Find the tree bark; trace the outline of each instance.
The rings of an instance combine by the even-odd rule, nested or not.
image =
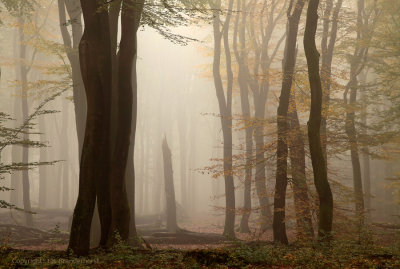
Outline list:
[[[62,170],[62,200],[61,207],[64,209],[68,209],[69,205],[69,197],[70,193],[69,186],[69,172],[70,168],[69,165],[69,161],[68,132],[65,130],[68,130],[69,119],[69,115],[68,104],[66,104],[66,100],[62,100],[63,104],[63,109],[62,114],[63,112],[62,125],[62,134],[60,135],[61,152],[63,157]]]
[[[285,216],[286,190],[287,184],[287,159],[288,155],[287,134],[288,127],[287,116],[289,105],[290,94],[292,85],[296,56],[296,49],[298,29],[300,18],[305,2],[305,0],[298,0],[295,4],[291,0],[287,14],[288,18],[285,51],[283,65],[283,76],[281,94],[277,111],[278,142],[277,147],[277,163],[276,180],[274,202],[273,233],[274,237],[274,241],[284,244],[288,244],[288,241],[286,233]]]
[[[332,75],[332,63],[334,50],[337,36],[338,26],[339,13],[342,6],[343,0],[337,0],[334,10],[333,7],[333,0],[328,0],[326,6],[324,13],[323,24],[323,34],[321,44],[322,50],[321,59],[322,63],[321,70],[321,81],[323,90],[322,105],[321,135],[321,142],[327,169],[328,169],[328,164],[327,157],[328,159],[327,148],[328,139],[327,128],[327,122],[330,98],[330,94]],[[333,13],[331,17],[331,15],[333,8]]]
[[[212,6],[213,10],[214,48],[213,71],[214,82],[221,115],[221,121],[223,137],[223,143],[224,147],[223,151],[224,161],[223,167],[224,171],[226,203],[226,209],[224,230],[223,234],[227,236],[234,237],[235,211],[235,191],[232,170],[232,94],[233,74],[231,68],[231,57],[229,47],[229,30],[230,20],[232,15],[231,11],[233,6],[233,0],[229,1],[228,11],[222,30],[219,28],[221,23],[220,18],[221,0],[216,0]],[[226,100],[220,71],[221,63],[221,42],[223,38],[225,48],[227,72],[228,82]]]
[[[122,0],[121,27],[121,38],[118,55],[118,91],[117,104],[118,110],[117,125],[118,123],[115,141],[115,147],[112,159],[111,180],[110,193],[112,213],[112,229],[120,234],[122,240],[127,240],[129,236],[130,211],[126,189],[126,179],[125,181],[126,168],[131,140],[134,142],[135,138],[134,136],[136,123],[137,96],[136,87],[132,87],[133,74],[133,66],[137,51],[137,32],[144,3],[144,1],[130,0]]]
[[[182,206],[186,208],[188,204],[188,184],[187,179],[188,181],[187,174],[187,150],[186,145],[187,141],[186,114],[186,112],[184,108],[183,108],[178,117],[179,144],[180,156],[180,169],[181,191],[181,202]],[[183,106],[184,104],[180,105]]]
[[[240,91],[240,97],[243,121],[246,127],[245,130],[245,142],[246,146],[245,165],[244,195],[244,203],[243,212],[239,228],[239,232],[244,233],[250,233],[249,223],[251,208],[252,162],[253,148],[253,128],[251,124],[251,116],[248,87],[248,82],[245,59],[247,57],[246,48],[246,27],[247,11],[245,1],[237,0],[237,9],[243,11],[242,13],[238,12],[236,16],[234,35],[234,44],[233,42],[234,53],[239,66],[238,73],[238,80]],[[240,49],[238,49],[237,40],[239,34]],[[242,15],[242,19],[240,23],[239,22],[240,15]]]
[[[78,144],[78,151],[79,161],[81,156],[84,137],[85,127],[87,108],[85,91],[82,78],[79,61],[79,56],[78,49],[79,43],[82,37],[82,12],[79,0],[58,0],[58,4],[60,27],[61,32],[64,44],[66,46],[67,56],[71,66],[73,89],[73,97]],[[70,35],[67,28],[67,20],[65,11],[67,11],[71,22],[72,38]]]
[[[30,190],[29,172],[28,169],[22,170],[23,203],[23,207],[25,211],[26,223],[27,226],[32,227],[33,225],[33,219],[31,211]],[[28,98],[26,90],[27,86],[29,70],[25,63],[21,63],[20,68],[21,83],[22,113],[22,118],[23,120],[27,119],[29,115],[28,106]],[[19,56],[22,61],[27,60],[26,53],[25,36],[23,26],[24,28],[25,20],[22,14],[18,18],[18,22],[20,26],[18,30],[19,32],[19,39],[20,43],[19,48]],[[22,163],[28,164],[29,160],[29,149],[27,145],[22,145]],[[23,140],[27,142],[29,139],[29,129],[25,128],[23,135]]]
[[[177,232],[178,228],[176,214],[176,207],[175,192],[172,167],[171,152],[168,146],[166,138],[164,137],[162,147],[164,166],[164,182],[166,197],[166,206],[167,224],[167,228],[168,232],[175,233]]]
[[[307,12],[306,26],[304,36],[304,47],[307,60],[308,72],[311,94],[311,106],[310,115],[308,123],[308,134],[314,177],[314,181],[317,191],[319,199],[319,212],[318,235],[320,239],[329,241],[331,236],[333,211],[333,199],[332,194],[328,180],[325,160],[321,144],[321,138],[320,134],[322,107],[322,88],[319,70],[319,53],[316,47],[315,37],[317,28],[318,18],[318,12],[319,0],[310,0]]]
[[[364,68],[364,62],[368,54],[368,47],[365,45],[361,45],[361,42],[366,41],[364,38],[369,38],[365,36],[365,27],[368,26],[368,21],[364,21],[365,11],[364,0],[358,0],[357,3],[358,12],[357,17],[357,35],[355,48],[350,60],[350,79],[345,91],[344,100],[346,107],[346,116],[345,129],[348,139],[350,150],[353,175],[354,195],[355,201],[356,217],[360,227],[360,229],[364,222],[364,198],[362,182],[360,161],[358,143],[358,137],[355,122],[355,114],[357,99],[358,88],[359,84],[358,80],[358,76]],[[350,93],[349,101],[347,97],[349,91]]]
[[[48,183],[47,179],[48,175],[48,169],[47,165],[40,165],[39,168],[39,208],[46,208],[47,204],[47,188]],[[39,124],[40,136],[40,142],[44,144],[47,142],[46,139],[46,125],[43,116],[40,116],[38,120]],[[41,147],[40,150],[40,162],[45,162],[49,161],[48,158],[47,150],[49,150],[45,147]]]
[[[90,229],[96,197],[98,206],[101,225],[101,245],[105,245],[109,235],[111,219],[111,211],[109,199],[109,187],[110,129],[110,122],[111,56],[109,24],[107,11],[101,8],[101,4],[94,0],[88,1],[81,0],[81,4],[85,23],[85,29],[79,47],[81,70],[87,98],[87,116],[85,134],[80,168],[79,189],[78,199],[74,212],[70,237],[69,247],[76,255],[83,255],[88,253],[89,249]]]
[[[298,117],[296,103],[295,94],[293,91],[290,98],[290,110],[288,114],[288,122],[290,137],[288,141],[291,166],[292,182],[293,186],[294,200],[296,218],[297,232],[297,237],[301,240],[314,238],[314,232],[312,224],[312,218],[310,206],[310,201],[308,193],[308,188],[306,178],[306,172],[305,149],[303,135]]]

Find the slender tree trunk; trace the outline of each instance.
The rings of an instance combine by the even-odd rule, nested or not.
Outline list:
[[[129,237],[134,239],[137,235],[135,221],[135,179],[134,152],[135,138],[136,132],[137,98],[137,74],[136,69],[137,57],[136,53],[134,60],[132,68],[132,82],[133,100],[132,119],[130,139],[130,143],[128,157],[126,173],[125,178],[126,176],[126,182],[128,199],[130,212],[130,216]]]
[[[25,211],[26,221],[26,226],[33,227],[33,219],[31,211],[30,190],[29,172],[27,168],[22,171],[23,198],[23,207]],[[27,77],[29,72],[27,67],[22,62],[20,67],[21,83],[21,87],[22,109],[22,118],[23,120],[27,119],[29,115],[28,106],[28,97],[26,91],[28,79]],[[25,20],[21,15],[18,19],[20,26],[18,30],[19,32],[19,39],[20,43],[19,48],[19,56],[22,61],[27,59],[26,54],[25,36],[23,27],[25,23]],[[22,150],[22,163],[28,164],[29,160],[29,149],[27,145],[23,145]],[[24,129],[23,140],[25,141],[29,141],[29,129]]]
[[[167,230],[172,233],[177,232],[178,228],[177,222],[176,211],[175,193],[173,175],[171,155],[171,152],[168,146],[166,138],[164,138],[162,146],[164,165],[164,182],[166,197],[166,204],[167,226]]]
[[[62,128],[63,132],[60,137],[60,142],[62,149],[61,151],[63,155],[62,171],[62,185],[63,183],[62,192],[62,202],[61,206],[63,209],[67,209],[69,204],[69,197],[70,193],[69,186],[69,169],[70,171],[69,162],[69,155],[68,153],[69,149],[68,144],[69,146],[68,139],[68,132],[65,130],[68,130],[69,120],[69,114],[68,105],[64,99],[63,102],[63,111]]]
[[[371,220],[371,184],[370,153],[369,148],[366,144],[362,149],[363,178],[364,180],[363,182],[365,189],[365,210],[366,216],[369,221]],[[368,111],[367,100],[365,92],[361,92],[362,105],[362,109],[361,120],[363,127],[362,132],[364,136],[367,136],[367,119]],[[362,82],[366,82],[366,77],[364,77]]]
[[[233,46],[235,56],[239,66],[238,73],[238,80],[240,92],[242,115],[245,126],[245,142],[246,146],[245,167],[244,194],[244,201],[243,212],[240,224],[239,231],[242,233],[250,233],[249,223],[248,225],[251,211],[251,201],[252,169],[253,141],[253,128],[251,124],[251,117],[249,97],[247,72],[245,60],[247,56],[246,47],[246,20],[247,18],[246,5],[245,1],[237,0],[237,9],[243,11],[241,14],[239,11],[236,15]],[[240,48],[238,48],[237,43],[238,35],[239,37]],[[241,15],[243,20],[239,21]]]
[[[232,105],[232,94],[233,74],[231,68],[231,58],[229,46],[229,28],[231,15],[232,15],[230,11],[228,13],[222,30],[220,30],[220,18],[221,0],[216,0],[212,8],[214,9],[213,15],[214,45],[213,74],[217,97],[221,114],[221,121],[224,145],[223,155],[224,157],[224,164],[223,164],[225,184],[226,206],[226,210],[224,230],[223,234],[234,238],[235,210],[235,193],[232,169],[232,113],[231,109]],[[226,100],[220,70],[221,64],[221,42],[223,38],[226,57],[227,74],[228,78],[227,95]],[[229,0],[228,11],[233,9],[233,0]]]
[[[322,104],[321,136],[322,147],[327,168],[328,170],[328,162],[327,147],[328,139],[327,126],[327,122],[330,98],[330,94],[332,75],[332,66],[333,54],[337,36],[338,26],[339,13],[342,6],[343,0],[338,0],[334,9],[333,8],[333,0],[327,0],[326,7],[324,12],[323,25],[323,34],[321,44],[322,50],[321,59],[322,57],[321,75],[320,73],[323,91]]]
[[[357,35],[354,53],[350,60],[350,79],[344,95],[344,101],[346,106],[346,116],[345,129],[348,139],[350,150],[353,173],[354,194],[355,200],[356,217],[360,227],[360,229],[364,222],[364,196],[362,182],[361,169],[359,153],[357,132],[355,124],[355,113],[357,102],[357,95],[359,83],[358,82],[358,76],[364,68],[364,62],[368,54],[368,47],[360,44],[368,38],[366,34],[370,35],[371,33],[366,33],[366,28],[368,25],[368,20],[364,18],[365,14],[365,4],[364,0],[358,0],[357,3],[358,12],[357,19]],[[347,97],[349,91],[350,93],[349,101]]]
[[[79,0],[58,0],[58,4],[60,27],[61,32],[64,44],[67,49],[67,56],[71,65],[73,89],[73,97],[75,113],[76,131],[77,129],[78,149],[79,159],[80,161],[84,137],[85,127],[87,108],[85,91],[82,79],[79,61],[79,56],[78,49],[79,43],[82,37],[83,30],[82,21],[82,12]],[[71,22],[72,38],[67,28],[66,10],[68,12],[69,20]]]
[[[187,141],[186,139],[187,135],[186,120],[186,113],[185,109],[179,113],[181,114],[178,118],[179,141],[180,157],[180,168],[181,190],[181,203],[183,207],[187,207],[188,199],[187,174],[187,152],[186,145]]]
[[[289,146],[293,187],[295,209],[297,229],[297,237],[300,239],[312,239],[314,236],[314,232],[312,224],[312,219],[310,206],[310,202],[308,194],[308,188],[306,178],[306,172],[305,149],[302,130],[301,130],[297,112],[296,101],[294,92],[292,92],[290,99],[290,110],[288,116],[288,120],[290,137],[288,141]]]
[[[309,81],[311,93],[311,107],[308,125],[308,134],[314,177],[314,181],[317,191],[319,199],[319,212],[318,235],[320,239],[330,240],[332,228],[333,206],[333,199],[332,194],[328,180],[324,156],[321,144],[321,138],[320,134],[322,107],[322,88],[319,70],[319,54],[316,45],[315,38],[318,20],[318,12],[319,0],[310,0],[307,12],[306,26],[304,36],[304,47],[307,60]]]
[[[39,168],[39,208],[46,208],[47,204],[47,188],[48,183],[47,179],[48,175],[48,167],[45,165],[40,165]],[[40,137],[40,142],[44,144],[47,143],[46,138],[46,125],[43,116],[42,116],[38,119],[39,123]],[[45,162],[49,161],[47,151],[48,149],[45,147],[41,147],[40,150],[40,162]]]
[[[20,171],[14,171],[11,175],[11,188],[12,190],[10,194],[10,203],[16,206],[21,207],[21,200],[22,200],[20,196],[22,188],[22,179]],[[13,163],[17,163],[21,162],[22,158],[22,148],[18,145],[12,145],[12,150],[11,154]],[[21,118],[21,105],[20,100],[17,96],[13,96],[14,102],[13,112],[14,118],[19,119]],[[19,34],[16,29],[14,35],[14,56],[17,60],[19,52],[19,48],[18,41]],[[16,65],[15,70],[16,80],[20,79],[20,68]],[[19,126],[14,126],[17,127]]]
[[[190,185],[188,189],[189,193],[190,201],[190,209],[192,213],[196,212],[197,193],[196,180],[196,155],[198,154],[197,149],[196,137],[197,133],[197,123],[193,115],[193,113],[191,117],[190,139],[191,140],[190,147],[190,152],[189,156],[190,156],[189,162],[190,168],[189,185]]]
[[[349,142],[353,176],[354,191],[356,212],[357,221],[361,227],[364,221],[364,205],[363,190],[361,173],[361,169],[358,145],[357,131],[355,125],[355,113],[354,108],[350,108],[351,110],[346,113],[346,122],[345,127]],[[357,91],[358,83],[356,75],[351,74],[352,78],[349,86],[350,92],[350,96],[349,105],[354,107],[356,105]]]
[[[287,138],[286,138],[288,127],[287,116],[291,89],[293,80],[293,76],[295,64],[298,27],[301,15],[305,2],[304,0],[298,0],[295,4],[291,1],[287,12],[288,17],[287,30],[284,59],[283,64],[283,77],[281,93],[277,114],[278,139],[277,152],[277,163],[276,180],[274,202],[274,210],[273,227],[274,241],[284,244],[288,243],[286,232],[285,219],[285,207],[287,180],[287,161],[288,153]]]

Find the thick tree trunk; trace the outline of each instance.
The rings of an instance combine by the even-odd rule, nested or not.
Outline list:
[[[308,133],[311,157],[314,176],[314,181],[317,191],[319,199],[319,212],[318,235],[320,239],[330,240],[332,228],[333,206],[333,198],[327,176],[327,170],[321,143],[320,129],[321,125],[322,101],[322,88],[319,70],[319,53],[316,47],[315,37],[317,28],[318,18],[318,12],[319,0],[310,0],[307,13],[307,18],[304,39],[304,47],[307,60],[309,79],[311,94],[311,107],[308,125]]]
[[[111,53],[108,14],[97,1],[81,1],[85,24],[85,30],[79,47],[82,76],[87,98],[87,116],[84,143],[81,160],[78,198],[74,213],[71,229],[69,248],[77,255],[87,254],[89,249],[90,229],[96,197],[98,206],[101,225],[101,245],[105,244],[108,238],[111,219],[109,196],[109,186],[110,130],[110,125]]]
[[[291,89],[293,80],[293,76],[295,64],[298,27],[305,0],[298,0],[294,6],[292,0],[288,9],[288,17],[287,30],[283,68],[283,77],[281,93],[277,114],[278,139],[277,152],[277,163],[276,180],[274,202],[274,210],[273,227],[274,241],[284,244],[288,243],[286,232],[285,219],[285,208],[287,179],[287,161],[288,153],[287,138],[286,138],[288,127],[287,116]]]
[[[162,147],[164,166],[164,182],[166,198],[166,206],[167,224],[167,228],[168,232],[174,233],[178,231],[176,212],[175,190],[174,186],[173,173],[172,167],[171,152],[168,146],[166,138],[163,139]]]

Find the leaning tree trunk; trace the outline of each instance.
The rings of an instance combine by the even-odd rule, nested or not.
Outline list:
[[[71,229],[69,247],[75,254],[80,255],[87,254],[89,250],[90,230],[96,195],[101,225],[101,245],[105,244],[108,238],[111,219],[111,213],[108,193],[109,185],[110,133],[110,110],[111,68],[110,37],[108,15],[107,11],[101,8],[101,4],[94,0],[88,1],[81,1],[85,25],[85,29],[79,47],[81,70],[87,98],[87,117],[84,142],[80,166],[79,191],[77,202],[75,207]]]
[[[296,49],[298,29],[300,18],[305,2],[305,0],[298,0],[293,8],[293,1],[289,4],[288,13],[287,33],[286,37],[285,52],[283,63],[283,76],[281,93],[277,114],[278,139],[277,152],[277,162],[276,181],[274,201],[274,210],[273,227],[274,241],[285,244],[288,243],[286,232],[285,219],[285,207],[287,180],[287,162],[288,152],[287,139],[286,137],[288,128],[287,117],[290,95],[293,79],[296,55]]]
[[[166,138],[164,138],[162,145],[163,158],[164,162],[164,182],[166,198],[166,206],[167,224],[167,228],[168,232],[174,233],[178,231],[176,212],[176,208],[175,193],[173,175],[171,155],[171,152],[168,146]]]
[[[308,134],[314,177],[314,181],[317,191],[319,199],[319,210],[318,237],[321,239],[330,240],[332,228],[333,206],[333,197],[327,177],[327,171],[323,152],[321,144],[320,128],[321,124],[322,100],[322,88],[319,70],[319,53],[316,47],[315,37],[317,28],[318,18],[318,12],[319,0],[310,0],[307,12],[306,26],[304,36],[304,47],[307,60],[309,81],[311,93],[311,107],[308,125]]]

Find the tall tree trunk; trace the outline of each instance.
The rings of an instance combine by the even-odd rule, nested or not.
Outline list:
[[[223,148],[224,164],[223,164],[225,184],[226,206],[225,222],[223,235],[234,237],[235,211],[235,192],[232,170],[232,94],[233,74],[231,68],[231,58],[229,46],[229,28],[233,5],[233,0],[229,1],[228,11],[222,30],[219,28],[221,23],[220,18],[221,0],[216,0],[212,6],[213,10],[214,48],[213,71],[214,82],[221,115],[221,121],[223,137]],[[226,100],[220,71],[221,63],[221,42],[223,38],[226,57],[226,62],[228,82]]]
[[[48,183],[47,179],[48,175],[48,169],[47,165],[40,165],[39,168],[39,208],[46,208],[47,204],[47,188]],[[44,144],[47,142],[46,139],[46,125],[43,116],[40,116],[38,120],[39,124],[40,138],[40,142]],[[45,147],[41,147],[40,150],[40,162],[49,162],[47,148]]]
[[[137,71],[136,67],[137,61],[137,52],[134,58],[134,62],[132,68],[132,83],[133,99],[132,120],[130,138],[130,143],[128,157],[126,173],[125,177],[126,177],[127,192],[130,212],[130,216],[129,237],[134,238],[137,236],[135,220],[135,181],[136,177],[135,176],[134,155],[134,151],[136,131],[137,105]]]
[[[81,1],[85,25],[85,29],[79,47],[81,70],[87,98],[87,116],[84,142],[81,160],[78,198],[73,217],[69,246],[77,255],[87,254],[89,249],[90,229],[96,197],[98,206],[101,225],[101,245],[105,244],[109,236],[111,219],[111,211],[109,199],[109,188],[110,130],[110,122],[111,56],[109,23],[107,11],[101,8],[101,4],[96,1]]]
[[[166,138],[164,137],[162,145],[163,158],[164,162],[164,182],[166,197],[166,204],[167,226],[167,230],[172,233],[176,233],[178,229],[176,213],[176,208],[175,193],[173,175],[171,155],[171,152],[168,146]]]
[[[193,114],[192,113],[190,123],[191,121],[190,136],[189,135],[190,139],[191,140],[190,145],[189,163],[190,169],[189,174],[190,172],[189,181],[189,186],[188,190],[190,199],[190,209],[192,213],[196,212],[197,193],[196,180],[196,174],[197,172],[195,171],[196,167],[197,144],[196,138],[197,132],[197,123]]]
[[[312,224],[312,219],[310,205],[310,201],[308,193],[308,188],[306,178],[305,148],[302,130],[301,130],[297,112],[295,94],[293,91],[290,98],[290,110],[288,114],[288,121],[290,137],[288,141],[290,158],[294,198],[295,209],[297,229],[297,236],[300,240],[305,239],[312,239],[314,236],[314,232]]]
[[[25,211],[26,221],[26,226],[33,227],[33,219],[31,211],[30,190],[29,172],[27,168],[22,171],[23,198],[23,207]],[[21,85],[22,111],[22,118],[23,120],[27,119],[29,115],[28,106],[28,98],[26,90],[27,86],[28,78],[28,67],[22,62],[20,67]],[[19,56],[22,61],[27,60],[26,53],[25,36],[23,26],[24,28],[25,20],[22,16],[19,16],[18,21],[20,26],[18,30],[19,32],[19,39],[20,43],[19,48]],[[23,145],[22,150],[22,163],[28,164],[29,160],[29,149],[27,145]],[[23,135],[23,140],[28,142],[29,138],[29,130],[25,128]]]
[[[245,165],[244,196],[244,201],[243,212],[240,224],[239,231],[242,233],[250,233],[249,223],[251,208],[252,162],[253,148],[253,128],[251,124],[251,117],[249,97],[248,86],[248,81],[246,65],[245,61],[247,56],[246,47],[246,20],[247,18],[246,5],[245,1],[237,0],[237,10],[243,10],[237,13],[235,22],[233,48],[235,56],[239,66],[238,73],[238,80],[240,91],[240,97],[243,121],[246,127],[245,130],[245,142],[246,146]],[[237,43],[238,35],[239,37],[240,48],[238,48]],[[243,20],[239,21],[241,15]]]
[[[14,171],[11,175],[11,188],[12,190],[10,194],[10,203],[16,206],[21,207],[21,200],[22,200],[20,196],[22,188],[22,179],[20,171]],[[21,162],[22,158],[22,148],[18,145],[12,145],[12,149],[11,156],[13,163],[17,163]],[[14,96],[13,112],[14,118],[19,119],[21,118],[21,106],[20,99],[16,96]],[[13,40],[14,38],[14,49],[13,53],[15,58],[18,59],[19,49],[18,41],[19,33],[15,29]],[[16,65],[15,70],[16,80],[20,79],[20,68]],[[16,123],[15,127],[18,127]]]
[[[118,123],[115,141],[115,147],[112,158],[110,196],[111,200],[112,216],[112,230],[118,232],[123,240],[128,239],[129,233],[130,212],[126,188],[125,174],[131,139],[134,143],[135,136],[131,137],[131,131],[135,132],[135,128],[132,129],[132,125],[136,127],[136,116],[137,98],[136,87],[132,87],[132,76],[134,60],[137,53],[137,32],[144,3],[144,0],[123,0],[122,4],[121,25],[121,38],[118,55],[118,91],[117,104],[118,110],[117,125]]]
[[[62,110],[63,115],[62,122],[62,133],[60,137],[61,151],[63,155],[62,171],[62,202],[61,207],[64,209],[68,209],[69,205],[69,197],[70,193],[69,186],[69,172],[70,168],[69,161],[68,132],[65,130],[68,130],[69,120],[69,114],[68,105],[66,100],[62,100],[63,104],[63,112]]]
[[[83,84],[79,61],[79,56],[78,49],[79,43],[82,37],[83,30],[82,19],[82,12],[79,0],[58,0],[58,5],[60,28],[64,44],[66,46],[68,59],[71,65],[73,89],[73,97],[78,144],[78,151],[79,161],[81,156],[84,137],[87,108],[85,90]],[[67,20],[65,11],[67,11],[69,16],[69,21],[71,22],[72,38],[67,28]]]
[[[333,0],[328,0],[326,6],[324,13],[323,24],[323,34],[321,44],[322,50],[321,59],[322,57],[321,75],[320,73],[323,91],[322,104],[321,136],[322,147],[327,168],[328,170],[328,164],[327,145],[328,141],[327,126],[327,122],[330,98],[330,94],[332,75],[332,63],[334,50],[337,36],[339,16],[339,13],[342,6],[343,0],[338,0],[334,9],[333,8],[333,4]],[[332,9],[333,13],[331,17]]]
[[[181,191],[181,204],[183,207],[187,207],[188,199],[187,201],[188,196],[187,179],[187,152],[186,145],[187,141],[186,136],[187,138],[186,117],[186,112],[184,108],[180,112],[181,115],[178,116],[178,124],[179,138],[180,160],[180,169]]]
[[[360,227],[364,224],[364,202],[360,160],[359,153],[357,132],[355,124],[355,114],[356,108],[358,87],[359,85],[358,80],[358,76],[364,68],[364,62],[368,54],[368,48],[365,44],[361,45],[362,41],[367,42],[364,39],[368,38],[366,34],[370,35],[372,33],[366,33],[366,28],[368,25],[368,20],[364,21],[365,11],[365,4],[364,0],[358,0],[357,3],[358,12],[357,19],[357,35],[354,53],[350,60],[350,79],[345,91],[344,100],[346,107],[346,116],[345,129],[348,139],[350,150],[353,175],[354,192],[356,215],[357,221]],[[348,101],[347,95],[350,91],[350,96]]]
[[[364,181],[363,182],[365,190],[365,210],[367,221],[371,219],[371,184],[370,153],[368,145],[364,145],[362,148],[362,155],[363,173],[363,177]],[[361,121],[363,126],[362,131],[362,135],[367,136],[368,135],[367,130],[367,118],[368,112],[367,99],[366,95],[363,90],[361,93],[362,104],[362,108]],[[366,80],[366,74],[365,73],[362,80],[365,84]]]
[[[296,51],[298,28],[300,17],[306,0],[298,0],[294,5],[293,0],[290,3],[287,14],[288,18],[285,51],[283,63],[283,76],[281,94],[277,111],[278,142],[277,149],[277,163],[276,180],[274,202],[274,208],[273,229],[274,241],[284,244],[288,243],[286,232],[285,219],[285,209],[287,178],[287,161],[288,153],[287,138],[286,138],[288,127],[287,117],[290,95],[293,79],[296,56]]]
[[[322,103],[322,88],[319,67],[319,53],[316,47],[315,37],[317,28],[318,18],[318,12],[319,0],[310,0],[307,12],[306,26],[304,36],[304,47],[307,60],[309,81],[311,93],[311,106],[310,115],[308,123],[308,134],[314,177],[314,181],[317,191],[319,199],[319,210],[318,237],[321,239],[330,240],[332,228],[333,206],[333,198],[327,176],[327,170],[321,143],[320,129],[321,125]]]

